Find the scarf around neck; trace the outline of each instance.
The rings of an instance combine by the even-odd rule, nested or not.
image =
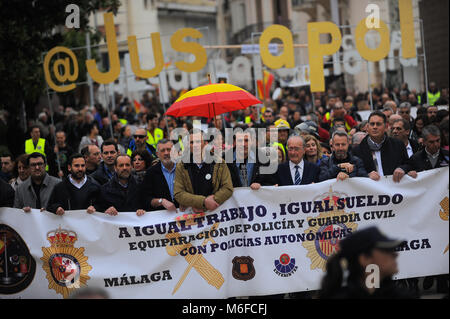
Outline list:
[[[383,140],[379,144],[373,141],[370,136],[369,136],[367,140],[369,148],[372,151],[380,151],[383,145],[386,140],[386,135],[385,133]]]

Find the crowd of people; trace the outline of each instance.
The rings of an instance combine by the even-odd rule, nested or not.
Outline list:
[[[249,187],[256,191],[263,185],[305,185],[331,179],[342,180],[354,177],[366,177],[376,181],[383,176],[392,175],[394,182],[400,182],[406,173],[414,179],[420,171],[447,166],[449,161],[448,112],[448,89],[440,89],[438,98],[432,98],[431,104],[425,104],[427,97],[408,90],[407,84],[398,89],[375,90],[372,97],[374,109],[365,121],[357,111],[367,109],[367,96],[361,94],[339,93],[329,89],[326,93],[309,94],[306,89],[285,89],[278,100],[267,99],[261,107],[255,105],[243,110],[219,115],[214,119],[186,117],[177,118],[165,116],[161,107],[156,101],[144,96],[138,113],[126,98],[109,115],[101,105],[89,106],[77,111],[69,107],[59,107],[53,115],[54,126],[50,125],[50,113],[44,110],[35,121],[30,121],[29,136],[23,143],[22,152],[13,157],[4,140],[1,147],[0,206],[20,208],[27,212],[37,208],[61,215],[71,210],[84,210],[88,213],[101,212],[111,215],[133,211],[140,216],[154,210],[190,210],[194,213],[214,210],[231,197],[235,187]],[[259,168],[266,166],[252,148],[257,142],[249,134],[236,133],[230,146],[223,139],[210,141],[192,128],[195,119],[222,132],[227,128],[262,128],[277,133],[277,141],[263,145],[277,151],[278,159],[276,172],[264,175]],[[178,143],[183,150],[202,155],[197,158],[191,155],[189,163],[173,161],[173,146]],[[205,150],[212,152],[218,148],[223,151],[221,158],[211,164],[204,161]],[[173,139],[170,133],[176,128],[184,128],[189,134],[188,140]],[[435,83],[429,86],[433,97],[437,96]],[[232,162],[226,162],[224,155],[232,151]],[[412,106],[417,108],[417,117],[411,117]],[[0,121],[10,126],[4,112]],[[214,147],[206,148],[209,143],[215,143]],[[445,104],[447,108],[437,108]]]

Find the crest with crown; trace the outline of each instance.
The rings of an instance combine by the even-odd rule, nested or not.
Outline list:
[[[74,247],[74,244],[77,240],[77,235],[75,232],[64,229],[63,230],[60,226],[58,229],[50,231],[47,234],[47,238],[51,245],[51,247],[55,247],[59,248],[66,247]]]

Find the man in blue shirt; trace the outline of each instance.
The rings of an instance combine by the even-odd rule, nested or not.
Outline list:
[[[156,154],[159,160],[159,162],[148,169],[141,184],[140,195],[141,203],[146,210],[155,210],[166,209],[172,211],[179,207],[178,203],[174,200],[174,186],[176,163],[173,162],[171,158],[171,151],[173,146],[173,142],[167,139],[163,139],[157,142],[157,150]]]

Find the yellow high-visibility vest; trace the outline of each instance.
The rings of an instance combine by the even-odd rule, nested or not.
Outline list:
[[[151,145],[156,149],[156,146],[159,140],[162,140],[164,137],[164,133],[162,129],[158,128],[156,128],[154,132],[154,137],[147,129],[147,143]]]
[[[331,121],[330,120],[330,112],[327,112],[325,115],[326,120],[329,121],[330,121],[330,128],[331,127],[333,126],[333,122]],[[345,126],[345,127],[348,133],[351,129],[351,128],[345,119],[344,118]]]
[[[31,140],[31,138],[25,141],[25,152],[26,154],[30,154],[36,152],[40,153],[47,157],[46,153],[45,152],[45,144],[46,140],[40,137],[37,144],[35,148],[32,138]],[[46,166],[46,171],[48,171],[48,163]]]
[[[430,92],[426,93],[428,94],[428,99],[429,105],[433,105],[433,107],[435,103],[440,97],[440,93],[439,91],[435,94],[434,94]]]
[[[283,144],[278,142],[274,142],[272,145],[272,147],[279,147],[281,148],[284,155],[285,160],[286,158],[286,150]]]

